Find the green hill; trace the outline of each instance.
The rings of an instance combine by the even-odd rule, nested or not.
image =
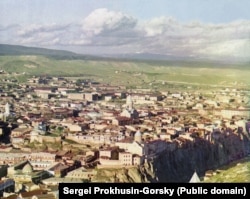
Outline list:
[[[250,159],[249,157],[244,159],[223,167],[221,169],[217,170],[217,174],[203,181],[208,183],[211,182],[216,183],[220,183],[225,182],[223,183],[230,182],[250,182]]]
[[[72,52],[71,51],[59,50],[48,49],[44,48],[30,47],[15,45],[0,44],[0,56],[11,56],[30,55],[44,56],[46,57],[56,59],[70,59],[68,60],[77,59],[98,59],[98,57],[89,55],[83,55]]]
[[[0,44],[0,55],[35,55],[52,56],[73,56],[78,55],[72,52],[60,50],[54,50],[42,48],[30,47],[20,46],[16,45],[12,45]]]
[[[197,61],[190,61],[177,60],[165,61],[161,60],[157,61],[149,60],[134,60],[106,58],[76,54],[71,52],[29,47],[4,45],[0,45],[0,69],[8,72],[9,73],[17,73],[29,75],[42,75],[65,76],[87,77],[92,78],[98,81],[114,84],[121,84],[131,86],[158,88],[165,88],[171,84],[183,84],[192,86],[196,85],[205,86],[249,87],[250,83],[250,66],[246,64],[242,65],[227,64]]]

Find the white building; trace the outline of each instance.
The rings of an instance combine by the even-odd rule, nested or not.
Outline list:
[[[10,107],[9,103],[6,103],[5,108],[5,112],[4,114],[7,118],[10,114]]]

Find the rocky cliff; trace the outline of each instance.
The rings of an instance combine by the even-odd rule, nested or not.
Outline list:
[[[160,154],[155,159],[148,161],[141,166],[118,169],[98,169],[98,174],[94,180],[100,182],[188,182],[195,170],[200,176],[204,176],[206,170],[215,169],[228,163],[241,158],[246,155],[247,149],[249,149],[249,141],[245,138],[233,134],[216,140],[211,143],[202,139],[197,140],[193,143],[184,147],[179,147],[172,152],[165,151]]]

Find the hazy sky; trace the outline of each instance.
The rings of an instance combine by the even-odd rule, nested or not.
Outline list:
[[[250,0],[156,0],[152,1],[140,0],[0,0],[0,43],[42,47],[71,50],[76,52],[92,54],[125,53],[152,53],[181,56],[217,58],[233,58],[245,60],[250,60]]]

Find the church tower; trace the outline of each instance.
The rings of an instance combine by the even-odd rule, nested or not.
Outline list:
[[[134,141],[140,143],[142,142],[142,135],[139,129],[138,129],[134,136]]]
[[[133,108],[133,103],[131,95],[128,95],[126,99],[126,105],[128,109],[128,110],[132,110]]]
[[[5,116],[9,116],[10,114],[10,107],[9,103],[6,103],[5,108],[5,114],[4,112]]]
[[[126,99],[126,104],[124,104],[124,109],[120,115],[126,117],[134,119],[137,119],[139,116],[139,114],[135,108],[134,110],[133,103],[131,95],[128,95]]]

